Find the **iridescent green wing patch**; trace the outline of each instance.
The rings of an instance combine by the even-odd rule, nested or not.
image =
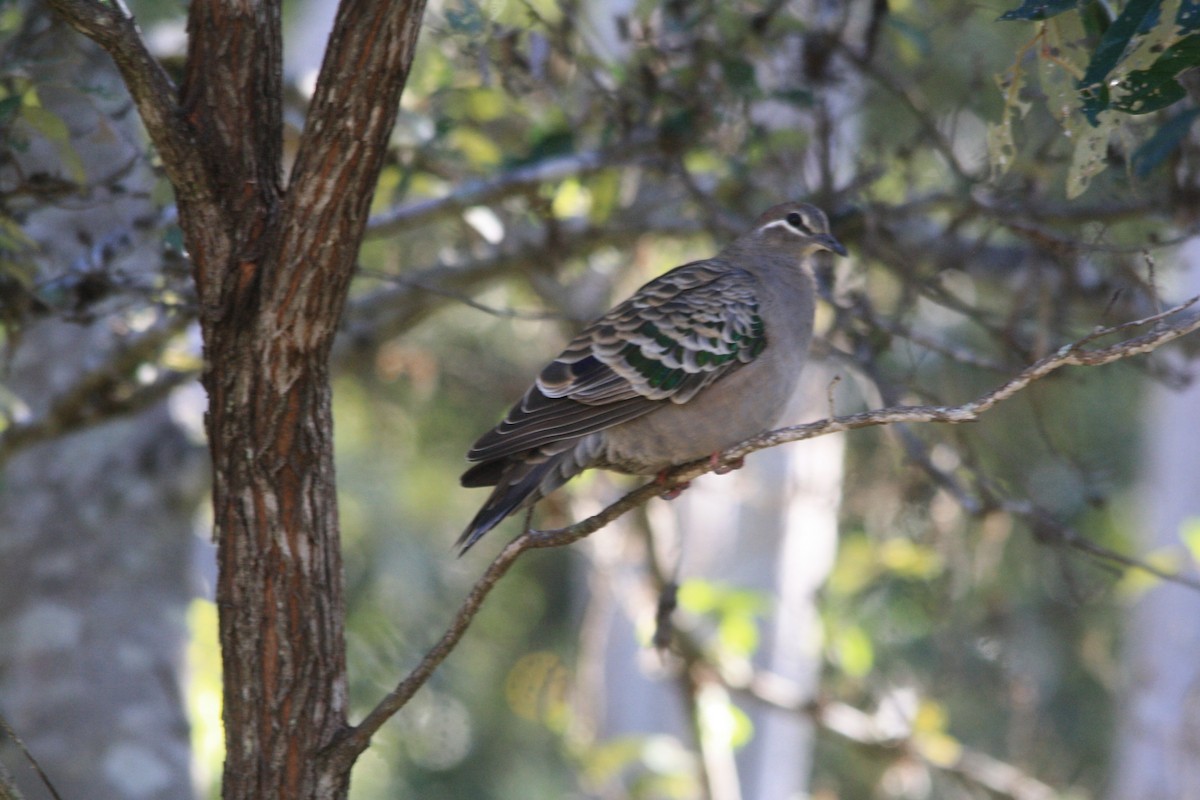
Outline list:
[[[755,292],[756,282],[748,273],[719,262],[705,261],[678,268],[644,287],[634,297],[612,311],[588,330],[592,354],[624,379],[635,393],[648,399],[685,402],[720,376],[755,359],[768,344]]]

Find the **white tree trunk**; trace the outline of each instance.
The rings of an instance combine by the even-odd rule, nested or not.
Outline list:
[[[1193,589],[1164,583],[1147,592],[1128,612],[1122,689],[1111,800],[1200,800],[1200,595]],[[1183,391],[1156,389],[1149,401],[1140,505],[1143,511],[1138,530],[1144,535],[1140,550],[1181,550],[1180,534],[1187,525],[1200,525],[1200,438],[1197,434],[1197,421],[1200,417],[1200,381]],[[1200,294],[1200,240],[1194,239],[1181,250],[1180,261],[1187,269],[1186,284],[1175,291],[1180,297]]]
[[[704,476],[668,507],[655,500],[648,512],[658,529],[673,529],[678,567],[679,580],[695,579],[758,592],[770,601],[754,665],[794,681],[799,688],[816,692],[822,640],[814,596],[828,574],[835,554],[844,444],[842,436],[832,436],[752,454],[743,469],[726,476]],[[601,741],[627,735],[667,734],[689,744],[692,739],[690,718],[681,691],[661,674],[659,655],[637,637],[628,612],[641,610],[637,625],[650,625],[654,598],[647,597],[641,550],[631,532],[615,527],[592,538],[601,577],[594,579],[582,663],[590,666],[580,680],[589,716],[597,721],[596,738]],[[803,796],[808,786],[813,735],[811,722],[797,715],[742,703],[754,727],[753,740],[735,756],[715,737],[703,754],[714,799],[786,800]],[[809,369],[798,393],[808,419],[824,416],[828,373],[818,365]]]

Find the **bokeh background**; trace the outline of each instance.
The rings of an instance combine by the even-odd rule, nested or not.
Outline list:
[[[896,404],[963,404],[1096,328],[1147,317],[1200,291],[1194,240],[1198,194],[1190,80],[1148,114],[1120,106],[1119,82],[1192,33],[1191,4],[878,1],[445,0],[430,5],[335,355],[335,412],[354,717],[370,708],[440,635],[466,592],[518,524],[510,521],[460,560],[450,546],[484,497],[457,484],[468,445],[498,419],[577,327],[660,272],[714,252],[772,203],[798,197],[823,205],[852,254],[823,275],[817,344],[790,423]],[[1089,798],[1171,800],[1200,797],[1198,710],[1200,499],[1192,341],[1149,356],[1051,375],[969,425],[911,425],[863,430],[756,453],[737,474],[703,479],[673,504],[656,501],[572,547],[529,554],[495,591],[453,656],[381,734],[353,771],[353,798]],[[214,582],[194,305],[169,192],[109,61],[36,4],[8,0],[0,15],[0,302],[5,342],[0,394],[0,711],[66,798],[218,798],[222,734]],[[290,134],[300,128],[334,6],[326,0],[286,5]],[[1111,106],[1094,105],[1077,89],[1122,11],[1154,6],[1112,70]],[[534,524],[559,526],[593,512],[636,483],[592,474],[542,504]],[[186,43],[181,5],[143,0],[131,6],[156,54],[177,70]],[[663,583],[679,584],[675,645],[660,652],[651,643]],[[0,760],[30,800],[49,796],[9,736],[0,737]]]

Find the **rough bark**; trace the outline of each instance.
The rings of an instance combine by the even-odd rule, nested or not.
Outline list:
[[[175,186],[182,227],[193,265],[205,351],[204,385],[210,395],[207,427],[213,467],[215,532],[219,550],[218,600],[224,676],[224,708],[227,750],[223,789],[226,800],[251,797],[328,798],[346,795],[350,764],[321,753],[347,726],[342,580],[334,471],[328,357],[415,45],[424,1],[346,0],[339,9],[288,187],[281,188],[281,63],[280,4],[275,0],[247,4],[200,0],[190,4],[188,60],[179,104],[158,90],[158,66],[147,62],[136,29],[118,7],[74,0],[51,0],[54,7],[114,55]]]
[[[222,267],[221,288],[209,284],[211,263],[195,272],[202,298],[216,297],[216,311],[202,316],[208,367],[203,380],[210,397],[208,431],[214,466],[214,504],[219,553],[219,596],[227,739],[224,797],[284,796],[294,798],[343,796],[348,789],[349,765],[330,761],[319,755],[346,727],[347,702],[343,632],[344,609],[334,470],[328,356],[367,218],[368,208],[415,45],[422,3],[394,4],[380,0],[343,3],[331,39],[288,191],[273,208],[269,170],[259,173],[257,215],[239,214],[239,220],[253,219],[234,258]],[[265,57],[260,66],[276,70],[279,62]]]

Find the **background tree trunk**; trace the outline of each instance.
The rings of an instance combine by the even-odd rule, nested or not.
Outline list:
[[[1176,584],[1162,584],[1148,591],[1128,609],[1117,735],[1112,800],[1195,800],[1200,797],[1200,624],[1200,594]],[[1200,382],[1184,390],[1154,389],[1145,417],[1144,470],[1139,504],[1144,513],[1134,527],[1145,536],[1138,550],[1178,552],[1183,532],[1200,527],[1200,450],[1197,446],[1196,421],[1200,415]],[[1184,282],[1171,293],[1189,297],[1200,292],[1200,241],[1194,239],[1180,251],[1180,263],[1186,270]]]
[[[162,401],[136,415],[29,447],[5,463],[0,494],[0,707],[63,797],[103,800],[179,800],[192,795],[189,736],[180,687],[187,603],[194,590],[192,518],[204,490],[202,450],[181,432]],[[3,380],[6,390],[28,406],[28,418],[41,418],[90,373],[103,372],[129,342],[122,332],[126,319],[120,302],[83,303],[85,275],[145,280],[162,269],[159,239],[142,232],[157,211],[148,198],[156,178],[143,162],[135,116],[116,113],[129,102],[107,56],[43,14],[34,13],[18,46],[39,83],[42,106],[65,121],[92,188],[91,197],[34,212],[24,226],[40,247],[38,283],[64,287],[50,302],[82,303],[86,319],[66,321],[60,308],[39,317],[6,343],[10,354]],[[60,154],[42,142],[18,156],[25,174],[62,175]],[[28,800],[50,797],[41,782],[12,747],[4,747],[5,759]],[[100,390],[80,402],[103,404]],[[123,191],[108,187],[116,172]],[[128,379],[112,365],[111,380]]]

